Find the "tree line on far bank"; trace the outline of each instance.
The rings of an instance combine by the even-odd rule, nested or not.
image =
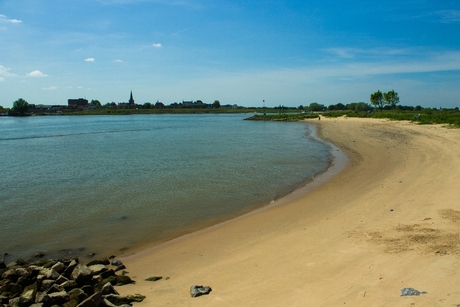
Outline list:
[[[340,103],[334,105],[330,105],[327,107],[321,104],[315,102],[311,103],[308,107],[300,106],[299,109],[304,110],[315,112],[319,112],[328,110],[331,111],[343,111],[348,110],[360,112],[363,111],[369,111],[373,109],[373,108],[377,108],[381,110],[386,109],[395,109],[398,107],[401,109],[411,108],[411,107],[396,106],[400,103],[398,93],[393,90],[383,93],[379,90],[370,95],[370,104],[363,102],[353,102],[349,104],[345,105]],[[418,108],[421,109],[421,105],[414,108]]]
[[[393,90],[386,92],[382,92],[379,90],[370,95],[370,103],[360,102],[353,102],[346,104],[338,103],[333,105],[326,106],[313,101],[309,106],[289,107],[282,106],[271,108],[277,112],[275,113],[283,114],[281,113],[306,112],[343,111],[366,112],[373,112],[375,108],[381,111],[388,110],[413,111],[420,111],[423,109],[431,109],[429,108],[423,108],[418,105],[414,107],[412,106],[405,106],[399,105],[400,102],[398,93]],[[21,98],[20,98],[13,103],[13,107],[10,109],[4,109],[0,105],[0,112],[6,112],[10,115],[15,116],[20,116],[29,115],[30,109],[28,102]],[[107,105],[103,105],[97,100],[92,100],[89,105],[99,109],[107,108]],[[255,107],[250,107],[248,108],[241,108],[241,112],[262,109]],[[219,108],[221,103],[217,100],[213,104],[213,108]],[[143,106],[147,109],[153,106]],[[268,112],[271,112],[270,108],[266,108]]]

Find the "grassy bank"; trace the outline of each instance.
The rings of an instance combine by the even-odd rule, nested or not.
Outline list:
[[[372,113],[367,112],[345,111],[327,111],[319,113],[304,114],[256,115],[248,119],[255,120],[289,121],[295,121],[310,118],[318,118],[318,116],[333,117],[342,117],[340,116],[363,118],[374,118],[396,120],[402,120],[414,122],[420,124],[444,124],[454,128],[460,128],[460,110],[446,109],[437,110],[431,109],[423,109],[418,111],[398,110],[392,110],[376,111]]]

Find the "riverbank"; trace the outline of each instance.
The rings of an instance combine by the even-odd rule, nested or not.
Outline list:
[[[460,276],[457,272],[460,250],[460,207],[459,201],[460,147],[460,130],[443,128],[439,126],[420,126],[409,123],[370,119],[322,118],[318,123],[321,137],[348,153],[350,162],[347,168],[320,186],[307,193],[280,206],[272,206],[221,225],[122,258],[136,284],[120,287],[119,293],[140,293],[147,297],[139,306],[341,306],[455,306],[460,303],[460,294],[457,289]],[[213,290],[209,295],[191,299],[188,290],[192,284],[211,286]],[[428,293],[419,296],[401,297],[401,289],[410,287]],[[161,276],[165,278],[155,282],[143,281],[150,276]]]

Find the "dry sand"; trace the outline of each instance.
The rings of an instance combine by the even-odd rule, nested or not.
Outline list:
[[[332,179],[308,192],[279,206],[274,206],[215,227],[122,258],[130,277],[136,280],[136,284],[117,288],[121,294],[143,293],[147,298],[136,306],[423,306],[460,306],[460,130],[448,129],[438,126],[420,126],[405,122],[348,118],[330,119],[324,118],[318,122],[322,138],[333,143],[350,156],[349,166]],[[191,299],[189,287],[194,284],[211,286],[213,290],[209,295]],[[407,287],[428,292],[419,296],[401,297],[401,289]],[[144,281],[151,276],[163,276],[161,280],[154,282]]]

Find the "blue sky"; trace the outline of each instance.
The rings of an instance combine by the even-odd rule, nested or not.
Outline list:
[[[423,0],[351,1],[317,0],[304,1],[144,0],[0,0],[0,105],[9,108],[18,97],[36,104],[66,104],[69,98],[99,99],[102,103],[128,101],[131,89],[136,103],[161,101],[167,104],[184,100],[202,100],[210,104],[217,99],[223,104],[236,104],[246,106],[262,106],[262,100],[269,106],[299,106],[317,102],[325,105],[363,101],[369,103],[369,95],[377,90],[398,92],[402,105],[420,105],[426,107],[460,107],[460,1]]]

